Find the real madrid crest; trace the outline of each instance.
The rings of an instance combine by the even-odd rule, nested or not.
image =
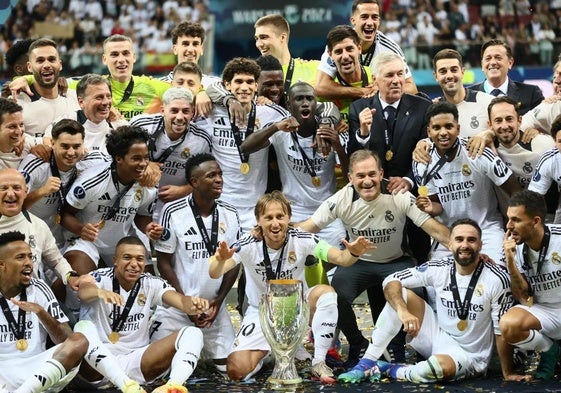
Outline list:
[[[470,123],[470,127],[473,129],[477,129],[479,126],[479,122],[476,116],[472,116]]]
[[[475,295],[479,297],[483,296],[484,292],[484,289],[482,284],[478,284],[474,292]]]
[[[394,221],[394,217],[393,213],[389,210],[388,209],[385,213],[385,221],[389,223]]]
[[[463,164],[461,171],[461,172],[464,176],[468,176],[471,175],[472,172],[468,164]]]
[[[142,293],[139,293],[137,297],[137,304],[140,306],[144,306],[146,302],[146,295]]]
[[[296,255],[295,251],[291,251],[288,253],[288,257],[287,259],[290,265],[296,263]]]
[[[551,258],[552,263],[556,265],[557,265],[561,264],[561,255],[560,257],[559,252],[553,252]]]
[[[181,153],[181,158],[186,159],[190,156],[190,150],[187,146]]]
[[[226,231],[226,224],[224,222],[220,222],[219,225],[219,232],[220,234],[224,234]]]
[[[134,195],[134,199],[136,202],[140,202],[143,196],[143,191],[140,187],[139,189],[137,189]]]

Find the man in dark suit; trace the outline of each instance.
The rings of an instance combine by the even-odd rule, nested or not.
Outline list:
[[[387,192],[395,194],[412,190],[414,186],[412,170],[412,153],[417,142],[426,136],[426,127],[424,123],[424,115],[431,102],[421,97],[404,93],[405,77],[405,64],[400,56],[392,52],[382,52],[375,57],[371,67],[379,90],[373,97],[358,99],[351,104],[349,115],[349,132],[348,155],[359,149],[367,148],[377,153],[381,161],[384,177],[388,180],[385,186]],[[354,334],[359,330],[352,327],[353,322],[349,316],[353,315],[349,305],[339,302],[339,316],[347,320],[341,327],[349,342],[349,359],[346,365],[351,368],[358,360],[366,348],[367,340],[359,334]],[[424,262],[430,249],[430,237],[408,220],[405,230],[409,248],[419,263]],[[400,335],[387,348],[392,361],[403,361],[404,355],[403,347],[404,335]],[[376,299],[375,290],[367,290],[372,310],[382,310],[384,303],[384,299]]]
[[[493,39],[484,43],[481,48],[481,67],[486,76],[486,81],[473,85],[469,89],[482,91],[495,96],[499,96],[506,95],[516,101],[519,105],[520,116],[537,106],[544,98],[541,89],[537,86],[516,81],[511,80],[508,76],[508,71],[512,68],[514,61],[511,48],[506,42],[497,39]]]

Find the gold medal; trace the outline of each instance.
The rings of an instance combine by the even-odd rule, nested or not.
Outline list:
[[[105,225],[105,220],[103,219],[99,222],[98,227],[99,230],[103,229],[103,228]]]
[[[16,347],[18,350],[23,352],[24,351],[28,348],[28,343],[26,339],[18,339],[16,343]]]
[[[425,197],[429,195],[429,190],[427,186],[426,185],[422,185],[418,187],[418,195],[422,197]]]
[[[321,178],[320,180],[319,176],[313,176],[312,179],[312,183],[315,187],[319,187],[321,184]]]
[[[114,344],[118,342],[120,337],[119,333],[114,331],[110,333],[108,337],[110,342]]]
[[[391,150],[387,150],[385,155],[386,161],[391,161],[391,160],[393,157],[393,152]]]
[[[249,173],[250,169],[249,163],[245,162],[243,162],[240,166],[240,172],[245,175]]]
[[[468,322],[467,324],[467,320],[463,319],[461,319],[457,324],[457,326],[458,330],[463,331],[467,328]]]
[[[60,224],[61,220],[61,218],[60,214],[56,214],[54,218],[54,222],[56,225]]]

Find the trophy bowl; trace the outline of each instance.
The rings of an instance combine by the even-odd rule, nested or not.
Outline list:
[[[275,366],[268,382],[272,386],[296,385],[302,382],[302,378],[298,375],[294,361],[294,357],[298,346],[302,341],[308,327],[309,307],[304,297],[304,287],[302,281],[298,280],[281,279],[279,280],[269,280],[267,284],[267,292],[262,296],[259,308],[260,321],[263,333],[269,344],[275,358]]]

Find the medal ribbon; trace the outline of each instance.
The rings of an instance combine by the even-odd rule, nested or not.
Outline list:
[[[127,318],[130,313],[133,304],[140,290],[140,286],[142,278],[141,276],[135,283],[132,288],[126,303],[121,313],[120,306],[113,304],[113,312],[112,331],[117,332],[121,331]],[[120,285],[117,278],[115,273],[115,269],[113,269],[113,292],[120,295]]]
[[[57,192],[58,199],[57,214],[60,217],[66,196],[70,188],[77,176],[77,172],[76,167],[72,168],[72,172],[71,176],[65,187],[62,183],[61,186]],[[62,180],[59,169],[58,169],[54,155],[54,152],[51,152],[50,161],[50,169],[53,176],[58,178]]]
[[[1,296],[0,299],[0,304],[3,313],[5,317],[8,322],[10,329],[16,338],[17,340],[24,339],[25,337],[26,311],[19,307],[18,314],[18,318],[17,323],[11,311],[8,303],[5,297]],[[27,301],[26,292],[25,287],[20,294],[20,301]]]
[[[363,65],[361,65],[361,73],[362,85],[360,86],[364,87],[368,86],[368,76],[365,70]],[[336,74],[337,79],[342,86],[350,86],[352,85],[342,78],[338,71]]]
[[[201,236],[207,250],[210,256],[214,255],[217,246],[218,230],[219,213],[215,203],[212,210],[212,221],[211,234],[210,239],[207,231],[205,226],[199,209],[191,195],[188,199],[191,208]]]
[[[304,165],[306,169],[312,178],[317,177],[317,174],[314,168],[313,161],[313,159],[310,159],[307,155],[304,150],[299,143],[298,136],[296,131],[292,132],[291,131],[291,136],[295,144],[298,148],[301,154],[303,159]],[[316,149],[313,149],[313,155],[315,158],[315,155]],[[315,132],[313,138],[315,139]]]
[[[396,115],[397,109],[389,104],[384,110],[388,113],[388,117],[386,120],[385,118],[386,126],[384,133],[386,152],[392,150],[393,138],[393,132],[397,117]]]
[[[132,75],[131,78],[123,94],[123,96],[119,104],[115,105],[115,107],[117,107],[128,100],[131,96],[134,88],[134,78]],[[109,80],[111,81],[111,76],[109,76]]]
[[[121,200],[126,193],[131,189],[135,182],[128,185],[120,191],[119,183],[115,165],[114,161],[111,165],[111,174],[113,183],[118,193],[115,200],[108,213],[104,214],[103,219],[105,220],[109,220],[114,217],[117,213],[119,209]]]
[[[284,94],[287,95],[290,87],[294,71],[295,65],[294,59],[291,56],[289,63],[286,73],[284,85]]]
[[[265,240],[262,241],[263,253],[264,261],[266,272],[267,280],[271,280],[280,278],[280,276],[284,252],[288,241],[288,234],[287,236],[281,250],[278,260],[276,270],[274,273],[272,269],[272,264],[268,253],[267,246]]]
[[[452,147],[447,150],[444,155],[440,157],[436,164],[432,167],[430,172],[428,164],[425,168],[421,181],[421,185],[426,185],[442,168],[449,159],[451,155],[455,152],[456,149],[459,144],[459,140],[457,138]],[[435,148],[434,143],[429,153],[430,155]]]
[[[466,320],[469,312],[469,308],[475,287],[482,272],[484,266],[484,262],[480,260],[477,267],[473,273],[468,286],[463,302],[461,301],[456,278],[456,266],[454,262],[451,269],[451,282],[450,286],[452,293],[454,301],[454,306],[458,316],[460,320]]]
[[[550,231],[548,227],[544,225],[544,236],[543,236],[537,263],[537,274],[540,274],[548,250],[550,238]],[[529,260],[529,247],[526,243],[523,246],[523,252],[524,266],[527,271],[531,268],[531,264]],[[530,293],[533,293],[533,288],[530,288]]]
[[[150,135],[148,143],[150,160],[156,162],[163,163],[178,146],[182,144],[185,139],[188,132],[188,125],[186,126],[186,130],[175,144],[173,144],[167,147],[157,159],[154,155],[156,151],[156,141],[159,136],[164,132],[164,120],[163,115],[159,122],[155,132],[151,135]]]
[[[242,163],[247,163],[249,160],[249,153],[244,153],[241,151],[242,137],[238,127],[232,122],[231,127],[235,141],[239,156]],[[245,137],[246,137],[252,134],[254,130],[256,117],[256,106],[252,102],[252,106],[249,115],[248,120],[248,124],[246,130]]]
[[[361,65],[365,66],[369,66],[371,62],[374,55],[375,48],[376,46],[376,42],[374,41],[373,43],[366,54],[364,58],[362,54],[361,53],[360,61]]]

